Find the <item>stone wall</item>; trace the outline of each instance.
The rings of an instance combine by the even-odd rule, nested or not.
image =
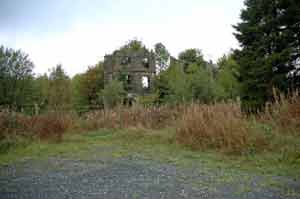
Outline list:
[[[153,52],[149,52],[146,48],[142,48],[134,51],[125,50],[121,51],[122,50],[116,51],[110,55],[106,55],[104,61],[104,75],[105,85],[114,79],[116,79],[123,75],[125,84],[129,85],[127,87],[128,92],[139,95],[144,94],[149,92],[153,85],[153,80],[155,75],[156,69],[155,57]],[[144,84],[146,78],[147,76],[148,80],[149,88],[143,88],[142,80],[144,79]]]

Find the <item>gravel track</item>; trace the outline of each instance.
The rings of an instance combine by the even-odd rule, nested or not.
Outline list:
[[[28,160],[10,165],[0,167],[0,199],[43,199],[84,198],[99,199],[103,198],[112,199],[124,198],[128,199],[141,198],[159,198],[164,199],[168,198],[172,199],[181,198],[207,198],[212,199],[216,198],[229,199],[244,198],[255,199],[266,198],[270,199],[299,198],[300,182],[288,178],[275,176],[271,177],[272,181],[281,182],[277,186],[271,185],[265,177],[246,174],[229,174],[221,170],[210,170],[209,168],[189,167],[179,167],[170,163],[164,163],[143,158],[142,156],[136,155],[119,158],[108,158],[100,157],[87,160],[55,158],[50,158],[46,160]]]

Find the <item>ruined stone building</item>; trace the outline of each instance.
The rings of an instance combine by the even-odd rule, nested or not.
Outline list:
[[[115,79],[122,80],[129,95],[144,95],[150,92],[151,88],[153,85],[153,80],[155,75],[156,69],[155,55],[144,47],[134,48],[130,47],[129,47],[114,51],[111,55],[106,55],[104,59],[104,80],[106,85],[110,82]]]

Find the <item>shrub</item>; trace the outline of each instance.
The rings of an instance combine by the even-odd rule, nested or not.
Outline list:
[[[126,93],[125,92],[124,87],[122,82],[115,80],[114,80],[108,84],[98,95],[99,95],[99,99],[100,101],[103,100],[104,106],[104,107],[109,109],[112,108],[113,108],[118,105],[121,104],[124,98]]]
[[[48,113],[31,117],[27,124],[26,125],[26,129],[27,127],[28,131],[32,132],[42,139],[52,139],[56,141],[61,141],[62,139],[63,134],[68,130],[72,123],[72,116],[66,113],[54,112],[50,112]]]
[[[55,141],[59,141],[62,139],[62,135],[72,126],[74,119],[72,114],[59,112],[50,112],[43,114],[34,116],[30,116],[19,113],[17,113],[6,111],[2,111],[0,114],[0,132],[1,132],[0,136],[1,140],[7,139],[8,137],[17,136],[30,137],[35,136],[41,139],[54,139]]]

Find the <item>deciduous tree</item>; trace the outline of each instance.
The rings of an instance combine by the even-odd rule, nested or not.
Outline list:
[[[28,55],[21,51],[7,48],[1,46],[0,49],[0,106],[6,106],[11,109],[16,109],[14,110],[20,111],[28,106],[32,105],[32,97],[31,93],[33,88],[33,74],[32,69],[33,71],[34,66],[33,62],[29,59]]]
[[[69,109],[71,104],[71,84],[70,79],[65,72],[62,67],[62,65],[57,65],[57,66],[53,68],[49,76],[49,94],[48,101],[49,108],[57,110],[60,109]]]
[[[162,43],[157,43],[156,45],[155,43],[154,50],[156,58],[156,60],[158,68],[158,72],[162,71],[167,69],[168,65],[168,62],[170,58],[170,54],[166,48]]]

